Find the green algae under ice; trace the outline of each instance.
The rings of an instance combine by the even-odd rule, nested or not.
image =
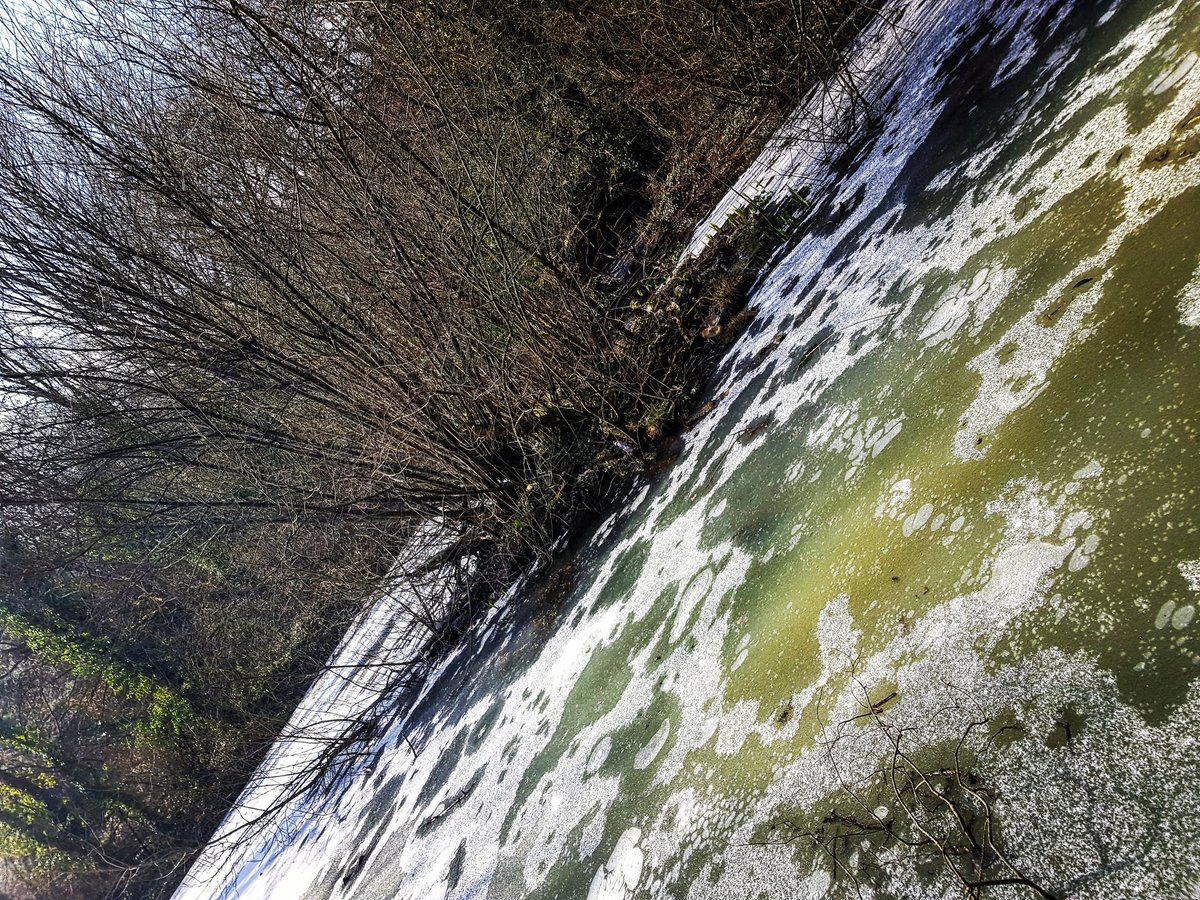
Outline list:
[[[979,787],[998,847],[1016,871],[1054,897],[1193,896],[1200,877],[1200,321],[1200,3],[912,3],[894,28],[878,28],[855,51],[873,81],[874,116],[832,159],[802,137],[821,111],[812,106],[743,179],[741,195],[812,189],[798,238],[778,253],[751,301],[760,310],[712,389],[726,398],[688,434],[680,460],[606,522],[574,561],[574,586],[559,597],[531,597],[537,614],[498,615],[436,675],[420,701],[380,744],[374,766],[348,779],[320,809],[296,809],[277,833],[241,854],[210,850],[178,896],[420,898],[962,897],[948,859],[834,822],[895,826],[912,800],[886,779],[899,751],[946,796],[957,747],[961,781]],[[990,844],[958,861],[963,870],[1004,874]],[[1035,896],[1023,885],[988,889],[984,896]]]

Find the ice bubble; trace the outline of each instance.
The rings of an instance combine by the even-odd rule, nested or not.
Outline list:
[[[1171,623],[1174,628],[1179,629],[1185,628],[1191,623],[1195,616],[1195,606],[1191,604],[1187,604],[1176,609],[1171,617]]]
[[[588,895],[588,900],[625,900],[633,895],[642,871],[644,860],[644,855],[637,845],[641,837],[641,830],[635,827],[626,830],[620,837],[607,862],[598,869],[592,881]]]
[[[1195,52],[1189,52],[1174,68],[1161,74],[1150,86],[1148,90],[1151,95],[1159,95],[1180,84],[1192,70],[1199,58]]]
[[[930,519],[934,511],[933,505],[929,503],[925,503],[917,512],[913,520],[914,530],[921,530]]]
[[[666,742],[670,732],[670,719],[664,719],[659,729],[646,745],[637,752],[633,766],[639,770],[644,769],[650,765],[659,754]]]
[[[612,747],[612,741],[610,736],[605,736],[596,744],[589,755],[585,767],[586,774],[593,774],[598,771],[607,759]]]

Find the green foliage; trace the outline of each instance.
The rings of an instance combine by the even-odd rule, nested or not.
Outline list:
[[[16,859],[21,860],[42,857],[47,850],[40,843],[20,830],[4,824],[0,824],[0,859]]]
[[[4,785],[0,785],[0,815],[11,821],[21,822],[31,825],[46,814],[47,810],[44,803],[26,792]]]
[[[7,608],[0,608],[0,631],[13,640],[21,643],[34,656],[79,678],[93,679],[107,686],[117,698],[134,702],[143,712],[134,725],[134,732],[143,739],[162,740],[180,738],[195,720],[195,714],[189,703],[175,692],[146,674],[137,672],[106,655],[104,646],[85,634],[72,634],[65,624],[50,613],[42,613],[51,625],[34,624],[25,617]],[[21,735],[18,741],[28,741],[27,735]]]

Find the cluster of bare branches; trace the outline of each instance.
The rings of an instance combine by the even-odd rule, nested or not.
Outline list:
[[[862,685],[864,712],[823,729],[820,746],[828,766],[836,775],[840,787],[818,807],[804,816],[782,816],[769,823],[756,845],[808,845],[827,863],[835,882],[842,878],[853,895],[862,898],[888,894],[889,885],[914,882],[936,885],[955,884],[967,897],[984,898],[992,888],[1016,888],[1047,900],[1060,896],[1038,881],[1002,844],[998,811],[1002,798],[980,769],[980,754],[1007,729],[965,700],[950,704],[919,724],[903,725],[887,709],[897,694],[874,700]],[[841,756],[842,743],[864,741],[887,748],[876,768],[851,771]],[[922,746],[921,736],[933,721],[944,718],[960,724],[956,738],[936,747]]]

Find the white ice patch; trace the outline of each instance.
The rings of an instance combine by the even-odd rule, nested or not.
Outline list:
[[[670,644],[675,644],[680,640],[696,606],[706,597],[714,581],[714,576],[711,569],[705,568],[691,579],[677,602],[669,639]]]
[[[910,479],[903,479],[894,483],[886,494],[879,499],[875,509],[875,518],[881,518],[886,517],[892,519],[898,518],[911,499],[913,491],[913,486]]]
[[[1064,305],[1061,315],[1054,322],[1039,321],[1039,308],[1031,309],[996,343],[969,363],[969,367],[979,373],[981,382],[977,395],[964,414],[952,444],[952,452],[963,460],[982,458],[987,452],[985,438],[1017,410],[1027,405],[1045,388],[1051,367],[1081,331],[1083,320],[1102,294],[1094,283],[1091,288],[1073,299]],[[1052,296],[1068,291],[1075,280],[1073,276],[1062,282],[1051,291]]]
[[[844,478],[848,481],[852,480],[866,462],[879,456],[890,442],[900,433],[905,418],[903,414],[882,422],[876,417],[872,417],[860,425],[851,426],[829,442],[829,450],[846,453],[849,461]]]
[[[611,736],[606,735],[598,741],[589,754],[585,767],[585,774],[591,775],[599,771],[607,759],[611,751],[612,745],[612,741]]]
[[[624,900],[633,896],[641,876],[644,860],[644,853],[638,846],[641,836],[641,830],[635,827],[624,831],[618,841],[607,862],[598,869],[592,881],[588,894],[588,900]]]
[[[930,503],[926,503],[915,512],[904,520],[902,527],[902,531],[905,537],[908,537],[920,530],[928,523],[934,511],[934,506]]]
[[[1156,629],[1161,630],[1165,629],[1169,623],[1175,630],[1181,630],[1190,625],[1195,616],[1196,610],[1193,604],[1178,605],[1174,599],[1168,599],[1160,608],[1156,616],[1154,624]]]
[[[1086,567],[1090,562],[1091,557],[1100,544],[1098,535],[1092,534],[1087,536],[1079,546],[1073,552],[1068,562],[1068,569],[1073,572],[1078,571]]]
[[[581,860],[591,857],[599,846],[602,839],[606,820],[605,810],[600,808],[591,818],[581,833],[579,851]]]
[[[1194,591],[1200,591],[1200,560],[1192,560],[1179,563],[1178,569],[1190,588]]]
[[[635,770],[643,770],[652,764],[664,747],[670,733],[670,719],[664,719],[660,727],[648,743],[639,750],[635,757],[634,766]]]
[[[737,671],[744,663],[748,657],[749,653],[750,635],[746,633],[739,642],[736,653],[736,657],[730,668],[731,672]]]
[[[1159,95],[1181,84],[1190,73],[1200,58],[1195,52],[1189,52],[1171,69],[1163,73],[1149,86],[1148,91],[1151,95]]]
[[[1185,287],[1181,295],[1180,304],[1181,323],[1185,326],[1192,327],[1200,327],[1200,269],[1197,269],[1191,280]]]
[[[1073,536],[1078,529],[1090,527],[1093,522],[1093,518],[1089,512],[1085,510],[1079,510],[1067,517],[1059,531],[1059,537],[1064,540]]]
[[[1003,278],[996,278],[997,286],[993,291],[992,269],[985,266],[976,273],[970,283],[936,306],[926,319],[918,337],[927,347],[935,347],[955,337],[965,324],[973,319],[978,324],[985,322],[995,310],[1006,291],[1007,283],[1011,281],[1011,273],[1005,273]]]
[[[852,617],[849,611],[849,597],[844,593],[826,603],[819,616],[816,631],[823,669],[829,672],[841,671],[853,658],[861,633],[854,627]]]

